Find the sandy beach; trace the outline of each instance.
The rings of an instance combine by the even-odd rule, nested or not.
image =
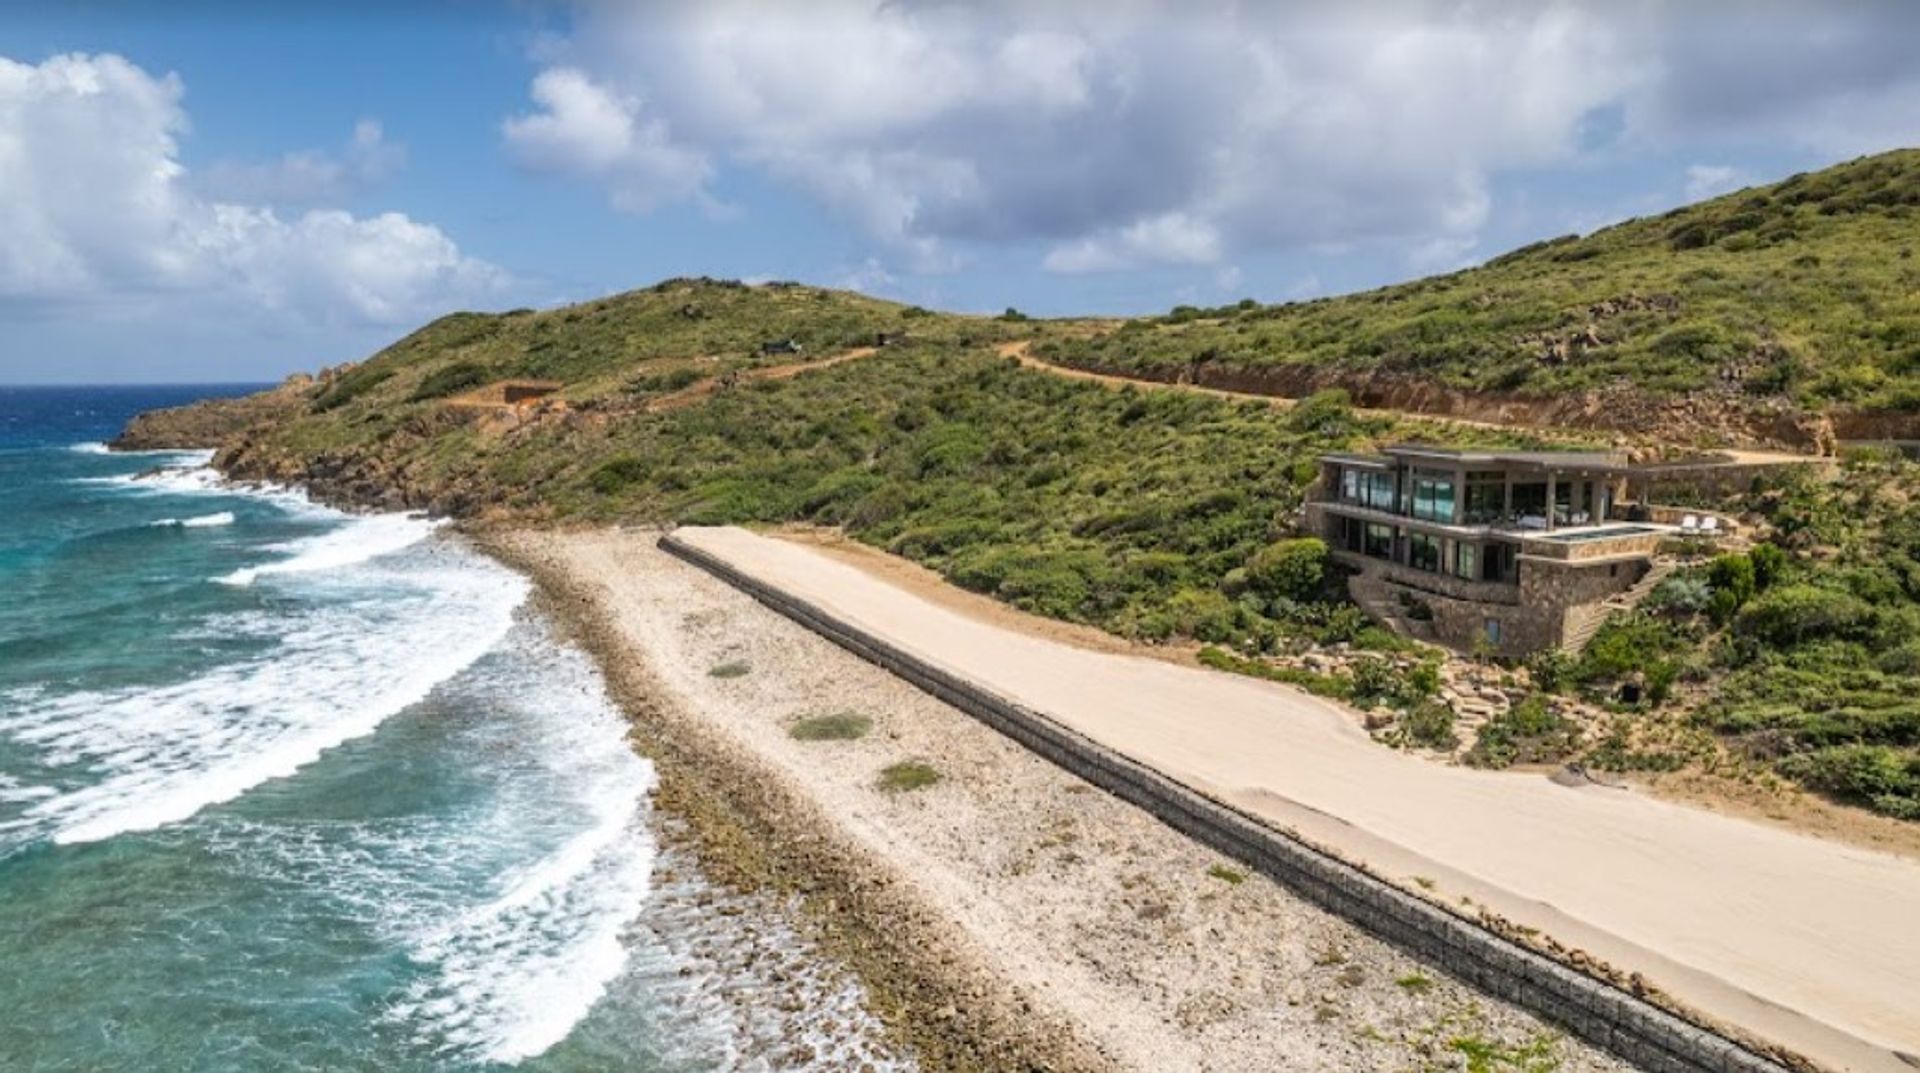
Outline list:
[[[935,663],[970,677],[1216,798],[1295,829],[1386,876],[1403,877],[1450,900],[1465,900],[1626,971],[1640,973],[1686,1006],[1840,1069],[1909,1069],[1896,1052],[1920,1053],[1920,930],[1912,927],[1912,907],[1920,904],[1920,867],[1910,860],[1839,845],[1606,787],[1567,788],[1541,777],[1442,767],[1382,748],[1365,737],[1347,712],[1282,686],[1061,643],[941,607],[813,547],[733,529],[688,530],[680,538]]]
[[[657,550],[650,532],[512,533],[489,542],[540,582],[548,607],[596,656],[634,720],[635,742],[660,768],[659,807],[685,819],[699,843],[703,867],[721,881],[796,895],[812,939],[859,974],[875,1010],[927,1069],[1208,1071],[1466,1068],[1471,1056],[1504,1056],[1511,1064],[1553,1058],[1564,1071],[1622,1070],[1620,1063],[1389,948],[1026,752],[977,722],[791,623],[708,575]],[[871,719],[871,730],[855,740],[800,741],[790,731],[798,719],[845,712]],[[921,762],[939,775],[931,786],[892,793],[879,787],[880,772],[899,762]]]

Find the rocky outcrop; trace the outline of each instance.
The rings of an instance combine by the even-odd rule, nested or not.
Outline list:
[[[305,404],[315,382],[311,376],[299,373],[272,389],[247,396],[205,400],[178,407],[145,412],[134,417],[109,446],[118,450],[191,449],[218,448],[252,428],[286,415]]]

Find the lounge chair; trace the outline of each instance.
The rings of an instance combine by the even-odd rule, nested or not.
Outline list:
[[[1701,520],[1699,531],[1701,535],[1717,535],[1720,531],[1719,518],[1712,516],[1706,516]]]
[[[1683,534],[1691,535],[1696,534],[1700,531],[1700,520],[1696,515],[1688,514],[1681,519],[1680,529]]]

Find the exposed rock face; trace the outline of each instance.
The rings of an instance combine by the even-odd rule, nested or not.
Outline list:
[[[299,373],[270,390],[243,397],[205,400],[179,407],[146,412],[136,416],[108,446],[121,450],[185,449],[218,448],[259,423],[275,419],[304,404],[314,383],[313,377]]]

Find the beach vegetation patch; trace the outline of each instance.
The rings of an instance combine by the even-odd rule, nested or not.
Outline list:
[[[1244,882],[1248,876],[1244,872],[1223,864],[1214,864],[1206,871],[1209,876],[1232,885],[1238,885]]]
[[[931,787],[940,781],[943,777],[939,771],[927,763],[919,761],[907,761],[889,765],[880,772],[876,785],[881,791],[889,793],[911,792]]]
[[[1416,994],[1424,993],[1432,989],[1434,985],[1433,979],[1419,972],[1413,972],[1399,978],[1395,981],[1397,986],[1408,992]]]
[[[790,737],[802,741],[836,741],[855,740],[865,736],[872,729],[871,717],[850,711],[806,717],[794,723],[789,729]]]
[[[709,670],[709,676],[718,679],[730,679],[739,678],[751,673],[751,665],[745,661],[730,661],[716,665]]]

